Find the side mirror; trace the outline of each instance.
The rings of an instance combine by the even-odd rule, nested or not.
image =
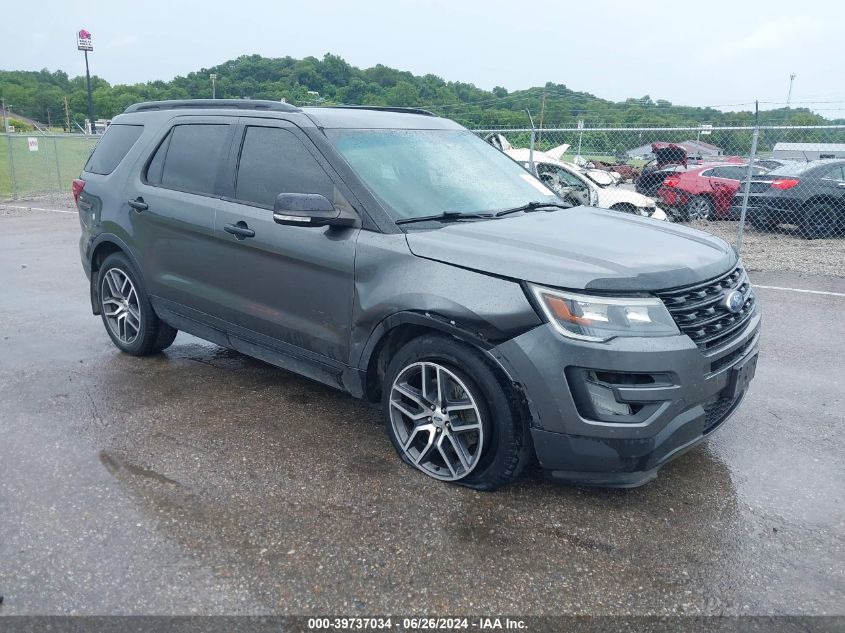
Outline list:
[[[343,216],[325,196],[317,194],[287,193],[282,193],[277,195],[274,203],[273,218],[276,223],[286,225],[319,227],[324,226],[352,226],[356,219]]]

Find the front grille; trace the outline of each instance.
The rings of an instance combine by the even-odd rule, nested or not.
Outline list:
[[[706,434],[715,429],[718,425],[722,423],[739,403],[739,399],[734,400],[730,398],[716,398],[704,403],[703,407],[706,415],[703,433]]]
[[[708,351],[729,343],[742,333],[743,328],[755,311],[755,298],[745,271],[739,265],[735,269],[715,279],[702,283],[657,293],[666,306],[681,332],[689,336],[702,351]],[[744,298],[743,306],[738,313],[731,313],[722,301],[725,295],[735,290],[741,292]]]

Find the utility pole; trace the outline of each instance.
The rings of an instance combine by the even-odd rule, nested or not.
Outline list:
[[[94,115],[94,111],[90,75],[88,57],[88,52],[93,51],[92,38],[91,33],[82,28],[78,33],[78,50],[84,51],[86,72],[87,97],[88,115],[90,122],[92,134],[96,134],[96,125]]]
[[[797,77],[796,73],[791,73],[790,76],[789,87],[786,106],[788,108],[790,108],[791,98],[793,86],[794,79]]]
[[[65,123],[65,128],[67,132],[70,132],[71,130],[69,111],[68,101],[67,96],[64,96],[63,101],[64,101]]]
[[[0,102],[2,102],[3,118],[3,134],[8,133],[7,112],[5,100],[3,97]]]
[[[212,99],[216,99],[216,83],[217,75],[216,73],[212,73],[208,76],[211,80],[212,84]]]
[[[91,133],[96,135],[96,124],[94,116],[94,111],[90,76],[88,60],[88,52],[86,49],[84,52],[85,59],[87,92],[87,104],[88,114],[91,126]]]

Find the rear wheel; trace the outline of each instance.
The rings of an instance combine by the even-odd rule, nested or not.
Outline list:
[[[800,225],[801,234],[807,239],[817,239],[831,237],[836,233],[839,219],[836,211],[833,206],[827,203],[817,203],[810,206],[806,211]]]
[[[153,310],[139,275],[130,261],[123,253],[113,253],[106,258],[99,270],[97,277],[100,311],[105,328],[113,343],[122,351],[131,355],[142,356],[159,352],[173,343],[178,331],[160,320]]]
[[[706,196],[699,195],[694,197],[688,202],[686,210],[686,216],[689,221],[700,220],[710,220],[714,219],[714,206],[712,200]]]
[[[514,480],[520,473],[531,453],[527,424],[506,389],[478,352],[452,339],[434,335],[426,335],[407,343],[392,359],[385,374],[382,405],[388,436],[402,459],[430,477],[482,490],[494,490]]]

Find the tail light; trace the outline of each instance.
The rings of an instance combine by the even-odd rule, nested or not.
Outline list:
[[[666,178],[663,182],[663,186],[670,187],[677,187],[680,182],[680,178],[677,176],[671,176]]]
[[[86,184],[84,180],[80,179],[74,179],[72,182],[72,192],[75,203],[78,203],[78,199],[84,188]]]
[[[797,179],[776,179],[771,182],[771,187],[776,189],[785,190],[792,188],[797,185],[801,182]]]

